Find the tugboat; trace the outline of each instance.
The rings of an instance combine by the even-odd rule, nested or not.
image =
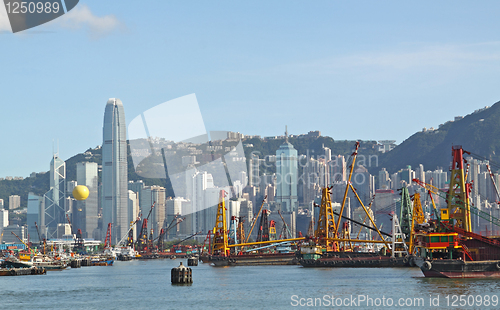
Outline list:
[[[449,189],[446,193],[447,208],[442,208],[439,213],[433,204],[437,220],[430,223],[429,227],[424,227],[415,234],[415,245],[418,256],[415,261],[422,271],[425,277],[458,278],[482,278],[489,277],[496,278],[500,277],[500,239],[482,236],[471,231],[471,212],[481,212],[469,205],[470,184],[465,182],[463,153],[471,154],[463,150],[461,146],[453,146],[452,151],[452,168]],[[417,179],[413,180],[424,186],[431,193],[440,193],[438,189]]]

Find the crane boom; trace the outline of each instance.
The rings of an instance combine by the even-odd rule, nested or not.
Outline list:
[[[133,229],[133,227],[140,219],[140,217],[138,217],[135,221],[130,224],[130,228],[129,229],[122,238],[117,244],[116,247],[122,246],[121,245],[128,237],[129,232]]]
[[[257,216],[252,220],[252,225],[250,230],[245,241],[245,243],[247,243],[250,237],[254,227],[256,223],[261,211],[262,211],[263,206],[267,197],[267,195],[265,195],[258,213],[257,212]]]
[[[24,244],[29,251],[32,252],[31,248],[16,234],[12,231],[11,230],[11,234],[12,234],[16,237],[17,237],[18,240]],[[3,236],[3,233],[2,234]]]
[[[36,222],[34,222],[37,232],[39,240],[39,242],[42,242],[41,236],[39,230],[38,226]]]

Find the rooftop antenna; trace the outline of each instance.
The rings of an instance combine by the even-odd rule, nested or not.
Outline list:
[[[285,127],[285,142],[288,143],[288,135],[287,124]]]

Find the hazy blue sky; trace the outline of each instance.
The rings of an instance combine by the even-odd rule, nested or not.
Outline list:
[[[41,26],[14,35],[10,31],[3,7],[0,8],[0,90],[2,146],[0,176],[28,176],[30,172],[48,171],[54,142],[59,141],[60,156],[63,160],[102,143],[102,121],[107,98],[116,97],[122,100],[128,122],[144,111],[166,101],[192,93],[196,94],[207,130],[227,130],[266,136],[282,134],[286,124],[291,135],[317,130],[336,139],[394,139],[399,143],[423,127],[434,127],[458,115],[464,115],[500,100],[500,1],[312,1],[142,1],[80,0],[80,4],[67,15]]]

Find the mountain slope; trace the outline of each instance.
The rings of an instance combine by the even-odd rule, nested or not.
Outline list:
[[[496,102],[492,107],[486,109],[482,109],[466,116],[458,121],[448,122],[433,131],[417,132],[391,151],[380,156],[380,167],[385,167],[388,171],[392,173],[410,164],[413,168],[419,164],[423,164],[426,170],[432,170],[442,166],[444,170],[448,170],[451,158],[451,149],[452,145],[461,145],[465,150],[479,155],[495,162],[500,162],[500,102]]]

